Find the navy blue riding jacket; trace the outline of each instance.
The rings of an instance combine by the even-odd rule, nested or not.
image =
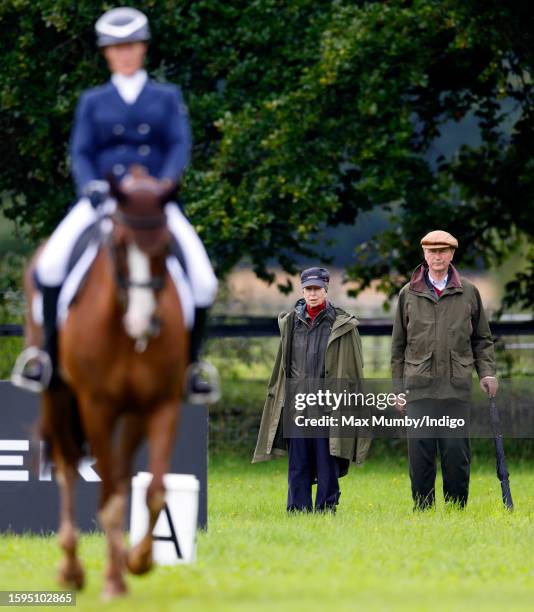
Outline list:
[[[179,180],[190,160],[191,146],[191,134],[188,113],[178,86],[147,80],[141,92],[133,104],[127,104],[111,81],[102,86],[91,89],[83,93],[77,107],[70,145],[73,174],[79,196],[89,181],[105,178],[110,171],[119,179],[133,163],[143,165],[151,176]]]

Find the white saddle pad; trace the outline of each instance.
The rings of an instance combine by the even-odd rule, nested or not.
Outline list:
[[[98,252],[99,246],[96,242],[91,242],[69,274],[64,282],[58,299],[57,318],[58,327],[62,326],[68,315],[68,309],[76,295],[79,288]],[[195,306],[189,281],[176,257],[169,256],[166,261],[168,271],[174,283],[180,299],[185,324],[188,329],[193,328]],[[43,324],[42,294],[36,291],[32,305],[32,315],[35,322],[39,325]]]

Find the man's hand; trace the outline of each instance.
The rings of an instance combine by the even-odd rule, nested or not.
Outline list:
[[[407,411],[406,400],[406,398],[404,394],[397,394],[396,399],[395,409],[402,415],[405,415]]]
[[[497,393],[498,389],[498,382],[496,377],[492,376],[485,376],[480,381],[480,385],[483,391],[485,391],[490,397],[494,397]]]
[[[83,194],[90,200],[91,204],[95,209],[106,200],[109,196],[110,190],[109,183],[104,180],[93,180],[86,185],[83,190]]]

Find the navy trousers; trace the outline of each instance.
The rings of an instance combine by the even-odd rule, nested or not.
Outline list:
[[[339,465],[335,457],[331,456],[329,450],[329,442],[328,438],[314,439],[292,438],[288,440],[289,452],[288,475],[288,490],[287,511],[312,511],[312,485],[317,478],[317,488],[315,506],[315,511],[335,511],[340,496],[339,481]]]

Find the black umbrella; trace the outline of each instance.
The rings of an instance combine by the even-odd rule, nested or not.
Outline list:
[[[496,454],[496,467],[497,475],[500,481],[501,485],[503,503],[508,510],[512,511],[514,507],[510,488],[509,475],[504,449],[503,438],[501,431],[500,419],[496,403],[495,397],[490,397],[490,413],[495,446]]]

